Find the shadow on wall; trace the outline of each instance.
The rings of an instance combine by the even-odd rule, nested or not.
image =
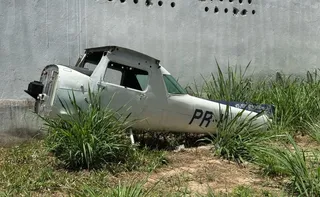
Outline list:
[[[23,142],[32,138],[42,138],[45,134],[43,130],[43,123],[41,119],[33,112],[34,101],[28,100],[9,100],[0,100],[0,146],[10,146],[18,144]]]

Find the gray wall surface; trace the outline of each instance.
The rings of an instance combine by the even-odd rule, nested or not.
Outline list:
[[[140,0],[135,4],[133,0],[0,0],[0,99],[24,99],[30,97],[22,91],[27,88],[29,81],[38,80],[42,68],[47,64],[54,63],[73,65],[85,48],[106,45],[117,45],[134,49],[160,59],[163,66],[169,70],[184,85],[203,74],[215,71],[215,57],[224,67],[229,61],[231,65],[237,64],[245,66],[251,59],[255,73],[273,73],[278,70],[288,73],[298,74],[317,67],[320,61],[318,54],[320,53],[320,23],[319,0],[242,0],[212,0],[163,0],[161,7],[158,0]]]

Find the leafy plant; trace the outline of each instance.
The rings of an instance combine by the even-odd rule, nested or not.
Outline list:
[[[320,196],[320,168],[318,165],[319,160],[315,153],[308,154],[297,145],[294,140],[290,135],[287,135],[290,146],[286,146],[278,148],[269,148],[269,151],[264,153],[264,155],[270,158],[274,161],[271,165],[276,165],[279,170],[277,171],[283,173],[281,174],[289,175],[291,178],[290,188],[292,189],[293,193],[302,196]],[[266,166],[265,162],[261,162],[262,166]],[[311,161],[307,163],[307,157]],[[292,145],[293,150],[290,149]]]
[[[117,186],[112,188],[109,188],[103,191],[95,190],[91,187],[87,186],[84,187],[82,191],[76,191],[77,195],[82,196],[93,196],[91,197],[101,196],[124,197],[145,197],[149,196],[150,192],[152,191],[153,187],[151,187],[148,189],[143,188],[144,183],[141,183],[136,181],[132,181],[130,184],[126,184],[119,182]]]
[[[314,81],[309,82],[304,79],[298,77],[288,76],[282,75],[278,73],[277,76],[277,80],[273,81],[265,82],[260,86],[252,98],[253,102],[259,102],[270,103],[274,104],[276,108],[274,121],[274,125],[280,126],[283,128],[292,128],[292,130],[301,130],[303,127],[304,121],[310,121],[310,117],[318,117],[320,112],[319,113],[320,105],[320,98],[316,95],[319,95],[320,91],[319,81],[316,82]]]
[[[108,196],[121,197],[141,197],[148,196],[151,191],[152,191],[152,187],[147,190],[144,189],[142,183],[134,183],[134,182],[128,185],[124,185],[120,183],[119,182],[118,186],[110,191]]]
[[[301,131],[304,127],[304,122],[308,122],[311,121],[310,117],[316,118],[320,116],[320,97],[318,96],[320,93],[320,81],[318,75],[318,70],[311,72],[308,71],[305,78],[290,75],[290,77],[280,73],[276,74],[275,78],[256,79],[251,76],[246,76],[250,63],[245,68],[243,72],[239,67],[232,67],[228,65],[226,73],[223,73],[221,68],[218,62],[216,62],[217,68],[217,73],[212,73],[210,77],[206,79],[203,77],[204,84],[202,90],[199,90],[199,87],[195,87],[198,96],[204,97],[211,100],[237,101],[241,102],[250,103],[273,104],[275,107],[275,114],[273,120],[273,129],[280,131]]]
[[[227,70],[227,75],[223,74],[222,70],[218,62],[216,60],[217,70],[218,72],[216,76],[212,73],[209,79],[204,78],[204,91],[208,99],[215,100],[238,101],[251,101],[250,91],[249,91],[252,87],[252,80],[245,76],[248,69],[250,65],[250,63],[245,67],[244,71],[243,71],[237,67],[233,68],[228,65]]]
[[[240,186],[236,188],[235,188],[232,193],[232,196],[237,197],[253,197],[255,192],[252,188],[244,186]]]
[[[204,195],[198,194],[197,197],[247,197],[264,196],[266,197],[281,196],[278,194],[279,195],[275,195],[269,192],[264,190],[260,191],[251,187],[243,185],[241,185],[231,190],[233,191],[229,193],[221,192],[214,192],[212,188],[208,188],[208,192]],[[280,195],[283,196],[285,195]]]
[[[89,169],[102,167],[105,163],[125,163],[134,153],[134,148],[131,144],[125,131],[129,125],[125,118],[123,121],[120,116],[110,109],[102,107],[100,103],[100,97],[99,93],[94,93],[89,90],[88,108],[86,109],[81,108],[77,101],[73,92],[69,97],[69,102],[60,100],[61,105],[68,115],[64,116],[60,116],[55,119],[42,117],[49,130],[46,140],[46,144],[48,148],[58,159],[64,163],[67,168],[74,169]]]
[[[255,153],[263,150],[264,148],[263,144],[270,140],[272,136],[270,132],[263,130],[265,123],[257,123],[257,119],[261,118],[262,113],[257,114],[253,116],[248,116],[245,118],[243,118],[244,109],[235,116],[236,117],[231,117],[231,114],[229,114],[229,106],[227,106],[224,115],[219,121],[216,135],[212,135],[212,138],[206,138],[215,146],[214,150],[215,154],[219,156],[229,160],[233,160],[238,162],[251,161],[255,161]]]
[[[319,143],[320,143],[320,126],[319,121],[315,120],[311,118],[310,117],[311,121],[309,122],[307,122],[305,123],[306,127],[305,125],[307,132],[307,134],[313,139]]]

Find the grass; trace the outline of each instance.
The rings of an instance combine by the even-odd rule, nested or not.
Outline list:
[[[209,190],[205,196],[208,197],[254,197],[258,196],[265,197],[275,197],[284,196],[282,195],[276,195],[270,192],[265,190],[259,191],[250,187],[242,185],[239,186],[234,189],[234,190],[229,193],[218,193],[213,191],[209,189]]]
[[[299,147],[294,140],[289,134],[288,136],[289,144],[282,147],[273,148],[269,148],[269,151],[264,153],[264,156],[268,156],[275,163],[268,164],[267,162],[263,161],[259,164],[264,165],[271,165],[273,169],[277,169],[277,174],[287,175],[291,181],[288,186],[289,192],[292,192],[292,195],[311,196],[320,196],[320,172],[319,161],[317,153],[313,152],[307,152]]]
[[[305,127],[307,131],[307,134],[313,139],[319,143],[320,143],[320,122],[318,120],[314,120],[310,118],[312,120],[310,121],[305,123]]]
[[[146,196],[186,196],[195,195],[194,191],[190,190],[189,183],[196,181],[200,185],[207,187],[205,183],[212,182],[212,184],[222,179],[222,177],[213,172],[214,168],[208,162],[208,167],[204,170],[197,167],[199,171],[195,171],[193,176],[189,171],[184,171],[173,176],[169,176],[154,178],[156,172],[162,173],[167,171],[161,169],[162,162],[155,166],[157,160],[159,161],[159,151],[141,149],[145,154],[140,159],[145,161],[142,165],[140,162],[139,168],[135,168],[135,171],[128,171],[118,165],[118,173],[110,172],[107,168],[102,168],[98,170],[91,170],[71,171],[60,165],[58,159],[54,157],[46,151],[44,141],[33,141],[26,144],[10,148],[0,149],[0,196],[62,196],[60,195],[69,196],[125,196],[130,194],[137,194],[137,196],[143,196],[149,194]],[[175,164],[196,160],[182,157]],[[218,193],[214,192],[215,196],[239,196],[235,194]],[[155,182],[151,182],[147,187],[145,184],[152,175]],[[176,159],[178,153],[172,153],[168,152],[172,158]],[[197,196],[213,196],[201,193]],[[204,155],[194,156],[200,160]],[[259,194],[259,191],[254,189],[254,194]],[[169,166],[168,169],[175,169],[174,166]],[[233,189],[228,192],[238,191],[237,189]],[[168,165],[172,162],[170,159]],[[207,176],[202,175],[207,173]]]
[[[126,131],[130,124],[115,112],[107,108],[101,106],[100,97],[99,93],[92,93],[89,88],[89,95],[88,108],[84,109],[79,106],[75,98],[74,94],[70,95],[68,101],[64,101],[60,100],[60,104],[67,113],[67,115],[56,118],[49,118],[43,117],[45,124],[48,128],[48,135],[46,138],[46,145],[49,150],[55,156],[69,169],[88,169],[99,168],[105,165],[121,164],[134,159],[135,154],[134,147],[131,143],[127,135]]]
[[[206,98],[213,100],[237,101],[249,101],[252,96],[249,94],[253,93],[248,91],[252,89],[252,80],[246,76],[247,70],[250,65],[250,63],[246,66],[244,70],[238,67],[233,68],[229,66],[227,68],[227,74],[225,75],[222,70],[218,62],[216,62],[217,66],[217,74],[212,73],[208,80],[203,77],[204,83],[204,87],[199,94],[199,88],[195,87],[195,90],[200,96],[203,91]],[[246,94],[243,93],[246,92]]]
[[[1,150],[0,169],[0,196],[4,196],[6,194],[10,196],[16,196],[21,195],[32,196],[39,193],[49,196],[56,194],[77,194],[80,190],[84,195],[89,192],[104,193],[112,191],[119,186],[119,182],[116,177],[121,172],[128,172],[127,168],[120,165],[114,167],[117,172],[116,174],[105,167],[98,170],[89,170],[73,171],[63,168],[58,159],[49,154],[46,150],[44,141],[33,141],[22,145]],[[148,151],[139,149],[136,153],[138,155],[140,151],[142,152],[139,157],[140,159],[136,161],[135,171],[147,174],[163,165],[162,161],[163,159],[164,153],[160,151]]]
[[[320,84],[316,81],[307,81],[306,79],[295,77],[282,75],[278,74],[278,80],[272,81],[265,81],[261,87],[256,91],[256,95],[252,98],[253,102],[271,103],[276,106],[276,111],[274,125],[282,127],[284,129],[291,130],[294,132],[302,130],[304,125],[304,121],[311,121],[310,117],[315,118],[319,116],[319,103],[320,101],[318,96],[320,92]]]
[[[145,184],[143,183],[137,182],[133,181],[133,182],[129,184],[125,184],[120,182],[118,185],[113,188],[107,189],[109,190],[102,191],[91,189],[93,188],[89,186],[85,186],[83,190],[79,192],[80,191],[75,191],[76,195],[83,196],[89,196],[96,197],[101,196],[124,197],[145,197],[149,196],[152,191],[152,187],[148,189],[144,189],[143,185]]]
[[[211,74],[211,76],[207,78],[203,77],[204,83],[203,88],[199,88],[195,82],[194,88],[197,96],[199,95],[211,100],[220,100],[245,102],[249,103],[274,104],[276,109],[273,124],[274,128],[285,132],[289,131],[295,133],[304,129],[305,121],[311,121],[311,119],[316,119],[320,114],[320,97],[318,96],[320,93],[320,82],[318,74],[318,70],[311,72],[307,72],[306,77],[297,77],[278,73],[273,77],[268,77],[264,79],[255,79],[253,75],[247,75],[247,71],[250,65],[250,62],[243,71],[237,67],[228,66],[225,75],[217,62],[217,74]]]
[[[231,119],[229,116],[229,110],[227,106],[224,118],[219,122],[217,130],[219,131],[215,134],[212,134],[210,138],[205,139],[215,146],[214,153],[219,156],[225,159],[232,160],[241,163],[247,161],[253,162],[256,158],[256,152],[262,151],[264,147],[271,139],[275,137],[272,132],[267,132],[262,130],[261,125],[253,123],[257,118],[261,116],[261,113],[249,118],[249,117],[243,119],[243,114],[244,110],[239,113]]]

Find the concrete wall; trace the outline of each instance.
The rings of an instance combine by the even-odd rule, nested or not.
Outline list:
[[[42,137],[45,133],[43,129],[43,123],[37,115],[32,112],[33,106],[33,101],[27,100],[18,100],[2,99],[0,102],[0,146],[10,146],[24,141],[31,138],[35,138]]]
[[[46,65],[52,63],[59,63],[73,65],[85,48],[106,45],[117,45],[134,49],[143,52],[160,59],[162,63],[183,85],[196,78],[200,78],[200,74],[206,74],[215,70],[215,57],[223,66],[227,63],[245,65],[251,60],[255,73],[260,74],[272,73],[280,70],[284,72],[298,74],[318,66],[320,49],[320,23],[319,0],[242,0],[214,0],[163,0],[161,7],[158,0],[27,0],[0,0],[0,99],[24,99],[29,97],[23,92],[29,82],[38,78],[42,68]]]
[[[152,0],[150,5],[146,6],[146,0],[139,0],[136,5],[133,0],[126,0],[122,3],[118,0],[0,0],[0,77],[2,81],[0,85],[0,99],[19,99],[29,97],[22,91],[27,87],[28,82],[38,78],[43,66],[50,63],[74,64],[84,48],[112,44],[132,48],[159,58],[164,66],[184,84],[189,80],[214,70],[215,58],[224,65],[229,61],[233,64],[237,63],[245,66],[251,59],[256,72],[272,72],[278,70],[293,73],[298,73],[317,66],[320,61],[318,55],[320,51],[320,16],[318,0],[252,0],[251,5],[245,0],[240,5],[239,0],[208,0],[204,1],[194,0],[163,0],[163,5],[159,6],[157,0]],[[233,12],[234,7],[240,11],[236,16]],[[240,15],[243,9],[247,10],[246,16]],[[175,7],[171,7],[171,2],[175,2]],[[215,6],[220,10],[215,14]],[[208,12],[204,11],[207,6]]]

